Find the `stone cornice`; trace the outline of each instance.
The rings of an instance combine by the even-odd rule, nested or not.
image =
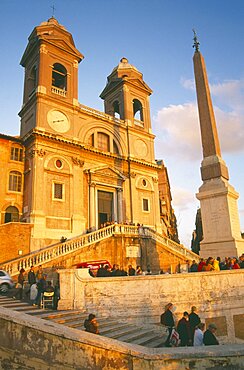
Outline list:
[[[34,137],[42,137],[51,140],[64,143],[70,145],[77,147],[78,147],[83,150],[86,151],[97,154],[97,155],[112,158],[119,160],[142,165],[148,167],[150,167],[156,169],[160,169],[161,167],[159,165],[134,158],[129,158],[124,156],[120,156],[112,153],[101,152],[101,151],[95,148],[88,146],[85,145],[76,140],[70,140],[59,135],[54,134],[45,132],[35,129],[27,134],[22,140],[25,142]]]

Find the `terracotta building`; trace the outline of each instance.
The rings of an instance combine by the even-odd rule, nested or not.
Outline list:
[[[154,137],[151,126],[149,98],[152,92],[143,79],[143,75],[123,57],[108,77],[107,83],[100,96],[104,101],[104,113],[78,103],[78,66],[84,57],[76,48],[71,34],[53,17],[35,28],[29,37],[28,44],[21,60],[25,73],[23,104],[19,114],[21,121],[20,139],[2,136],[0,150],[5,152],[2,157],[1,174],[5,181],[1,185],[1,223],[12,221],[19,221],[33,225],[30,246],[30,251],[38,250],[60,239],[62,235],[69,238],[82,234],[88,229],[95,230],[109,222],[143,224],[173,239],[178,241],[176,221],[171,204],[170,188],[166,169],[162,162],[156,162],[154,151]]]
[[[20,220],[22,216],[23,194],[24,172],[24,146],[22,145],[22,141],[18,138],[0,134],[0,175],[1,179],[0,184],[0,194],[1,224],[9,222],[15,222]]]

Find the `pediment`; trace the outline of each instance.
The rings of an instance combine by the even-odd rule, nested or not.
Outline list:
[[[66,52],[71,53],[76,55],[80,58],[83,59],[83,55],[75,48],[75,46],[65,40],[58,37],[48,36],[42,37],[44,40],[50,44],[54,45],[54,46],[66,51]]]
[[[117,179],[121,181],[125,180],[125,176],[119,171],[115,169],[111,168],[107,166],[105,167],[101,167],[90,170],[90,172],[92,175],[97,177],[98,176],[100,177]]]
[[[141,89],[145,90],[151,94],[152,92],[152,91],[148,85],[142,80],[138,79],[128,79],[128,82],[134,86],[139,87]]]

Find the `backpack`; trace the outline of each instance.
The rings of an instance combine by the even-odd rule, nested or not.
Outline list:
[[[160,322],[161,324],[166,326],[167,325],[166,320],[166,312],[162,313],[164,314],[161,314],[160,318]]]

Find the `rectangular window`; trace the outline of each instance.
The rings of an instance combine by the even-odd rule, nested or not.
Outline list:
[[[53,186],[53,198],[57,200],[62,200],[64,199],[63,184],[59,183],[54,183]]]
[[[22,162],[23,160],[23,149],[18,147],[13,147],[15,146],[11,147],[11,160],[18,161]]]
[[[19,172],[15,171],[11,171],[9,175],[9,185],[8,190],[10,191],[21,192],[22,182],[22,174]]]
[[[107,151],[108,153],[109,149],[109,136],[103,133],[98,133],[97,136],[97,145],[98,149],[102,150],[103,151]]]
[[[149,210],[149,200],[147,199],[143,199],[143,211],[148,212]]]

